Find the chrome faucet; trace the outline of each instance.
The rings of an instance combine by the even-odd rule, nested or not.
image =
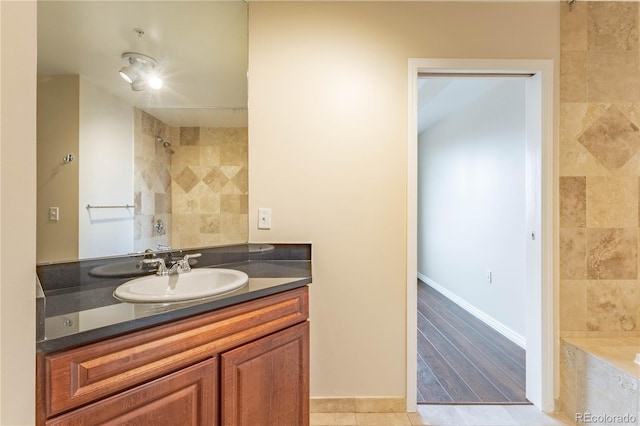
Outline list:
[[[169,271],[166,267],[164,259],[157,257],[154,258],[144,259],[141,261],[145,264],[157,264],[156,273],[157,276],[164,276],[169,275]]]
[[[143,259],[143,263],[148,264],[157,264],[156,275],[159,276],[164,276],[174,274],[187,273],[191,271],[191,268],[189,263],[189,259],[200,257],[201,253],[190,254],[185,255],[183,259],[176,261],[169,269],[166,267],[165,260],[161,258]]]

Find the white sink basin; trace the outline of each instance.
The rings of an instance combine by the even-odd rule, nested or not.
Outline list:
[[[114,296],[121,300],[133,302],[148,302],[157,303],[183,301],[210,297],[234,291],[246,285],[249,279],[246,273],[240,271],[228,269],[203,268],[192,270],[186,273],[163,276],[149,276],[132,280],[120,285],[114,292]]]

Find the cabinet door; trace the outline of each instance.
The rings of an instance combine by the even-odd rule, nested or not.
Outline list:
[[[222,423],[226,426],[303,426],[309,424],[309,322],[304,322],[222,354],[221,359],[221,413]]]
[[[178,425],[183,426],[218,426],[218,420],[216,388],[217,384],[217,359],[213,358],[164,377],[71,412],[46,421],[45,425],[97,425],[174,426]]]

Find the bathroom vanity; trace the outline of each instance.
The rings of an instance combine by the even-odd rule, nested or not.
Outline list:
[[[270,252],[250,250],[248,245],[204,251],[198,266],[221,266],[242,270],[249,275],[249,283],[245,288],[211,299],[175,304],[145,304],[121,302],[107,295],[127,278],[101,278],[99,284],[90,278],[76,286],[66,287],[57,282],[66,275],[86,278],[84,273],[66,274],[62,269],[71,265],[39,265],[39,273],[46,301],[43,335],[37,344],[37,425],[95,424],[186,425],[307,425],[309,421],[309,352],[308,285],[311,281],[310,245],[275,246]],[[93,269],[96,265],[73,265],[77,271]],[[46,283],[54,277],[56,283]]]

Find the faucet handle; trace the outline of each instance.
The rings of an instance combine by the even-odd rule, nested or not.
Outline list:
[[[157,257],[155,258],[145,259],[144,258],[142,262],[146,264],[157,264],[156,275],[161,276],[168,275],[168,271],[166,267],[164,259]]]
[[[183,259],[184,260],[188,262],[189,259],[196,258],[202,256],[202,254],[200,253],[196,253],[192,254],[186,254]]]
[[[188,254],[184,256],[182,260],[178,261],[177,264],[179,267],[179,272],[189,272],[191,271],[191,267],[189,261],[190,259],[200,257],[202,253],[196,253],[194,254]]]

